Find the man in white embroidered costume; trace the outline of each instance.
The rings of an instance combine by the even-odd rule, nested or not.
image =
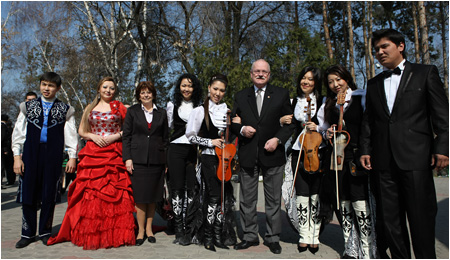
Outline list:
[[[38,204],[42,202],[39,223],[39,237],[45,245],[51,234],[57,187],[57,183],[61,174],[64,146],[68,149],[69,159],[66,168],[66,172],[75,172],[76,165],[77,134],[74,115],[74,108],[62,102],[55,97],[57,92],[61,89],[61,79],[59,75],[53,72],[45,72],[40,79],[40,87],[41,97],[33,100],[21,103],[19,113],[12,136],[12,148],[14,156],[14,172],[19,175],[19,188],[16,202],[22,203],[22,231],[21,238],[16,244],[16,248],[23,248],[36,240],[36,229]]]

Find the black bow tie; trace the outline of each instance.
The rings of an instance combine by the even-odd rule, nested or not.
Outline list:
[[[393,70],[387,70],[383,72],[385,78],[388,78],[392,76],[392,74],[401,75],[401,71],[399,67],[397,67]]]

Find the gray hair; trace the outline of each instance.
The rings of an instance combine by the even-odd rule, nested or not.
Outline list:
[[[257,60],[252,63],[251,70],[250,72],[252,72],[254,67],[254,65],[256,62],[263,61],[266,63],[267,63],[269,70],[270,73],[270,66],[268,62],[263,59],[259,59]]]

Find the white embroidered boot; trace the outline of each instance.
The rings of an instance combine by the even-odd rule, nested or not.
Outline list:
[[[299,233],[300,237],[299,239],[298,250],[300,253],[306,251],[308,247],[306,246],[300,246],[300,243],[305,244],[310,244],[310,235],[309,224],[310,220],[309,205],[309,197],[303,196],[297,196],[296,199],[297,210],[299,226]]]
[[[312,247],[310,246],[309,250],[314,254],[318,251],[320,242],[319,239],[320,228],[321,224],[321,219],[319,218],[320,208],[319,194],[315,194],[310,196],[310,215],[309,228],[311,245],[315,245]]]
[[[353,211],[352,207],[351,202],[350,200],[343,200],[340,202],[341,208],[340,206],[340,211],[342,219],[342,227],[344,239],[345,244],[347,244],[348,238],[349,238],[352,227],[353,215]]]
[[[366,200],[360,200],[360,201],[356,201],[352,203],[354,211],[355,211],[356,219],[359,229],[360,238],[362,246],[363,258],[369,260],[370,256],[371,234],[372,230],[371,229],[371,216],[370,209]]]

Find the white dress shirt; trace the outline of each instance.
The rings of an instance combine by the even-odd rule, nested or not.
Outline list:
[[[400,70],[402,74],[398,75],[393,73],[390,77],[384,79],[384,89],[385,91],[387,104],[389,109],[390,113],[392,113],[393,106],[395,101],[398,89],[405,66],[404,67],[405,60],[404,60],[397,66]],[[384,67],[383,71],[390,70],[385,67]]]

